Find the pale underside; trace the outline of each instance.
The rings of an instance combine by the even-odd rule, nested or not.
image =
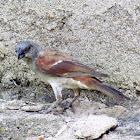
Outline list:
[[[73,80],[72,78],[58,77],[52,77],[44,74],[40,72],[36,71],[37,75],[47,84],[50,84],[52,87],[57,101],[58,100],[60,101],[62,98],[62,92],[61,94],[62,89],[73,89],[73,90],[77,89],[75,90],[80,89],[86,89],[92,90],[94,89],[93,87],[90,89],[89,88],[89,87],[84,84],[83,84],[79,81]]]
[[[62,88],[63,90],[63,88],[72,89],[80,89],[78,88],[83,89],[89,89],[89,87],[79,81],[77,81],[71,78],[63,77],[55,77],[48,75],[45,74],[37,70],[34,63],[36,62],[31,62],[33,63],[28,63],[30,68],[43,80],[46,84],[50,84],[53,88],[53,86],[58,86]],[[91,86],[91,90],[94,90],[93,86],[92,88]]]

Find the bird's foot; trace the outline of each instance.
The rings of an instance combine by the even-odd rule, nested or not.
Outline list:
[[[51,112],[50,110],[42,110],[37,112],[41,113],[39,114],[47,114]]]
[[[55,101],[47,110],[43,110],[39,111],[39,113],[44,114],[50,113],[52,110],[53,109],[58,106],[58,101]]]
[[[73,112],[74,112],[74,108],[73,110],[72,105],[71,103],[63,104],[65,103],[58,103],[59,106],[63,108],[64,108],[64,110],[68,109],[72,111]]]
[[[51,111],[59,105],[62,109],[63,107],[63,111],[61,109],[62,113],[64,110],[68,109],[73,112],[74,112],[74,109],[72,107],[72,103],[66,103],[66,104],[56,101],[46,110],[45,110],[37,111],[42,114],[47,114],[51,112],[54,113],[56,113],[56,111]]]

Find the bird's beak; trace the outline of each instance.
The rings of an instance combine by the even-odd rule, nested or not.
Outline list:
[[[18,55],[18,60],[19,60],[25,57],[25,54],[22,54]]]
[[[18,59],[19,60],[25,57],[25,52],[24,54],[22,49],[20,49],[17,51]]]

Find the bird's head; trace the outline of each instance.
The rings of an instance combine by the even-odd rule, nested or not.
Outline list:
[[[23,41],[19,42],[16,46],[16,52],[18,56],[18,59],[23,59],[21,58],[27,59],[31,59],[32,60],[38,57],[39,50],[41,49],[40,46],[30,41]]]

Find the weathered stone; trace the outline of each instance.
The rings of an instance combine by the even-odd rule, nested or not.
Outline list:
[[[11,101],[6,104],[6,108],[10,110],[15,110],[22,109],[20,108],[26,105],[26,103],[21,100],[16,100],[16,99],[12,101]]]
[[[32,111],[34,112],[35,111],[39,111],[44,110],[45,106],[43,105],[36,105],[32,106],[24,106],[20,109],[24,111],[30,111],[28,112]]]
[[[113,118],[103,115],[90,115],[86,117],[85,116],[79,119],[78,121],[74,123],[73,128],[74,134],[76,138],[84,139],[85,138],[92,139],[96,139],[98,138],[107,131],[111,129],[111,128],[115,128],[118,124],[117,120]]]

